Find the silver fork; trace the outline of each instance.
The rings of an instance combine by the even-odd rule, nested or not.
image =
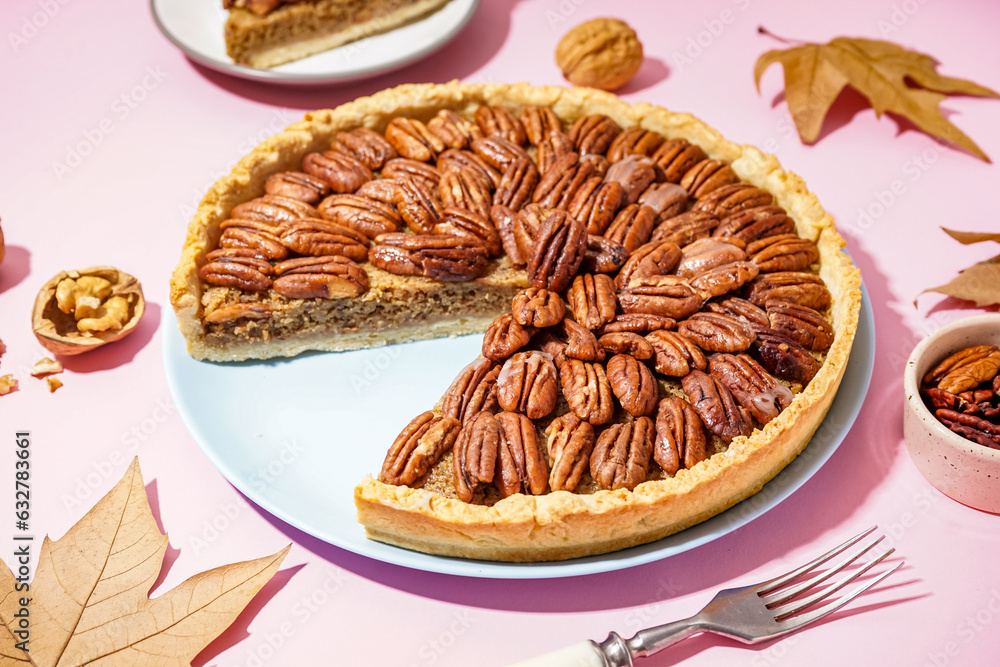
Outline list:
[[[810,562],[782,576],[754,585],[720,591],[707,606],[690,618],[642,630],[628,641],[612,631],[604,642],[585,641],[555,652],[517,664],[512,667],[624,667],[633,665],[632,658],[649,656],[694,634],[710,632],[750,644],[788,634],[837,610],[883,580],[902,566],[903,561],[821,606],[815,606],[865,574],[894,552],[892,548],[851,570],[847,570],[883,540],[884,535],[862,542],[878,528],[874,526]],[[851,550],[826,570],[813,573],[819,566]]]

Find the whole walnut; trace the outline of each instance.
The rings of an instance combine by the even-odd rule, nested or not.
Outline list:
[[[634,31],[621,20],[609,18],[597,18],[583,23],[570,30],[560,41],[556,50],[556,61],[566,79],[576,85],[593,87],[611,91],[620,87],[635,75],[643,62],[643,48]]]

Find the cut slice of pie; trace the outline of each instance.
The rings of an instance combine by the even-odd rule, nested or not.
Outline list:
[[[225,27],[226,53],[237,63],[260,69],[269,68],[297,60],[362,39],[392,30],[440,9],[449,0],[226,0],[229,15]]]

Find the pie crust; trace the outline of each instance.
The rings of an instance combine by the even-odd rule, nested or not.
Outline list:
[[[490,506],[470,504],[423,489],[389,485],[368,477],[354,490],[359,519],[372,539],[433,554],[502,561],[558,560],[605,553],[657,540],[707,519],[754,494],[802,451],[828,411],[845,370],[859,319],[861,276],[843,250],[844,243],[833,222],[799,176],[781,169],[776,158],[750,146],[733,144],[695,117],[644,103],[631,105],[608,93],[585,88],[535,87],[524,84],[450,84],[405,85],[359,99],[332,110],[317,111],[260,145],[212,187],[192,221],[181,259],[171,281],[171,301],[193,357],[222,360],[288,355],[311,349],[349,349],[409,339],[420,328],[419,321],[385,331],[351,337],[319,330],[283,340],[223,344],[208,337],[201,319],[203,289],[197,271],[220,234],[219,226],[235,206],[262,194],[264,181],[271,174],[297,168],[305,154],[327,148],[335,133],[363,126],[381,132],[392,118],[403,115],[426,121],[443,108],[470,116],[482,104],[515,109],[528,105],[548,105],[567,124],[586,114],[605,114],[624,128],[639,127],[699,145],[709,157],[727,161],[742,181],[767,189],[795,221],[797,234],[818,244],[820,274],[831,294],[830,316],[836,337],[817,375],[779,416],[747,437],[736,437],[727,449],[667,479],[643,482],[633,490],[600,490],[588,495],[558,491],[540,496],[513,495]],[[480,288],[517,290],[525,284],[523,272],[513,271],[501,261],[480,282]],[[443,317],[429,336],[475,330],[476,326],[452,323]],[[403,281],[420,289],[440,289],[440,282],[386,275],[386,280]],[[485,314],[476,324],[480,331],[492,317]],[[372,293],[379,283],[377,274],[372,276]]]

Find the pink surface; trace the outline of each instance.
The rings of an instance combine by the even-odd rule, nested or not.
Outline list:
[[[838,101],[816,146],[803,146],[793,131],[777,66],[765,74],[759,96],[753,87],[753,64],[761,52],[784,45],[757,33],[758,25],[784,36],[823,42],[840,35],[887,38],[937,57],[941,72],[1000,89],[999,5],[995,3],[849,0],[806,8],[803,3],[742,0],[689,3],[485,0],[465,32],[433,57],[397,72],[340,88],[286,89],[231,79],[194,65],[159,34],[144,2],[21,0],[2,3],[3,162],[0,166],[0,207],[8,254],[0,270],[0,335],[7,347],[0,369],[21,379],[21,391],[0,399],[0,479],[13,479],[14,430],[33,431],[33,528],[60,537],[124,472],[131,457],[138,454],[154,509],[171,538],[167,569],[156,594],[199,571],[294,546],[279,575],[226,634],[198,658],[197,665],[503,665],[614,630],[623,634],[693,613],[721,587],[756,582],[877,522],[908,564],[886,584],[807,632],[751,648],[709,636],[696,637],[640,664],[748,665],[994,665],[1000,650],[1000,577],[995,566],[1000,543],[999,517],[964,507],[931,488],[911,464],[902,438],[902,369],[916,341],[942,324],[981,311],[933,294],[911,302],[925,288],[947,282],[962,268],[996,254],[996,246],[959,246],[938,229],[996,230],[996,167],[936,141],[896,117],[878,118],[859,95],[848,92]],[[189,216],[210,184],[256,143],[314,108],[331,106],[398,83],[436,81],[563,83],[552,56],[557,39],[573,24],[612,11],[638,28],[648,60],[622,96],[695,113],[734,141],[758,144],[803,177],[836,219],[873,299],[878,355],[866,404],[847,439],[821,471],[778,508],[719,540],[672,558],[620,572],[548,581],[492,581],[423,573],[368,560],[305,536],[249,504],[209,463],[178,418],[165,382],[160,350],[168,278],[179,254]],[[28,316],[37,289],[56,272],[96,264],[113,264],[141,279],[149,304],[145,320],[130,339],[65,363],[64,387],[54,394],[26,371],[45,352],[33,339]],[[944,103],[945,113],[995,159],[1000,159],[1000,101],[955,96]],[[0,532],[3,554],[11,554],[12,519]]]

